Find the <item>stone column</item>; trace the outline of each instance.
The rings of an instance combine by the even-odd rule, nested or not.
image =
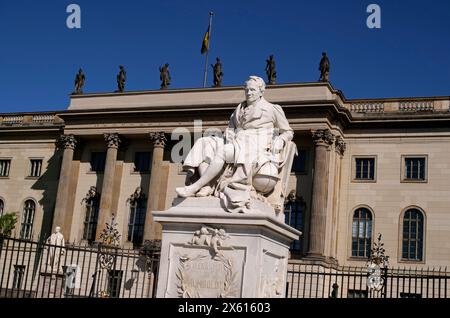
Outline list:
[[[64,148],[62,162],[61,166],[57,192],[52,227],[61,226],[61,232],[65,237],[69,237],[70,229],[65,226],[65,221],[67,210],[67,205],[69,193],[69,187],[71,174],[71,170],[75,147],[77,142],[73,135],[62,135],[59,140],[60,146]]]
[[[332,231],[331,235],[332,239],[331,250],[331,257],[336,259],[337,255],[338,237],[338,219],[340,200],[340,194],[341,172],[342,159],[346,149],[346,144],[344,140],[341,136],[336,136],[335,145],[335,150],[337,154],[336,159],[335,177],[334,184],[333,212],[333,216]]]
[[[153,143],[153,148],[151,172],[148,192],[148,196],[147,208],[144,231],[144,240],[157,240],[161,239],[162,228],[160,224],[154,222],[152,212],[165,208],[158,205],[159,197],[166,189],[161,189],[161,172],[163,160],[164,149],[166,142],[166,138],[164,132],[150,132],[150,138]]]
[[[329,152],[334,140],[334,138],[330,130],[327,129],[323,130],[317,130],[312,132],[312,136],[315,147],[315,157],[313,183],[313,187],[311,211],[309,235],[309,249],[307,255],[308,257],[317,258],[324,258],[325,244],[327,206],[328,182]]]
[[[99,213],[96,234],[96,240],[100,240],[100,233],[104,228],[106,222],[110,222],[112,214],[111,208],[112,204],[112,199],[114,184],[115,169],[116,165],[118,149],[121,141],[117,133],[105,133],[104,137],[107,144],[107,149],[106,160],[102,185]]]

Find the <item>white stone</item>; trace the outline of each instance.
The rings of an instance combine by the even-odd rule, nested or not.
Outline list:
[[[155,221],[161,223],[163,227],[161,257],[157,293],[158,298],[172,298],[176,297],[191,298],[215,298],[224,297],[243,298],[266,297],[285,297],[287,266],[290,243],[299,237],[301,233],[287,225],[276,217],[271,206],[258,200],[260,210],[253,208],[249,213],[241,214],[229,213],[222,207],[218,198],[208,197],[204,198],[176,199],[173,207],[166,211],[153,213]]]

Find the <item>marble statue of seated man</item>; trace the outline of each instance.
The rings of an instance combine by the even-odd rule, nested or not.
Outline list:
[[[286,147],[293,137],[293,132],[281,107],[270,103],[264,99],[265,84],[262,78],[255,76],[251,76],[245,83],[245,93],[246,101],[239,104],[231,116],[228,128],[225,133],[225,137],[209,136],[198,139],[185,159],[183,168],[192,174],[197,170],[200,179],[187,186],[175,188],[179,197],[208,196],[215,194],[221,198],[230,211],[246,212],[251,196],[257,194],[264,195],[270,193],[278,180],[278,172],[284,161],[283,154]]]

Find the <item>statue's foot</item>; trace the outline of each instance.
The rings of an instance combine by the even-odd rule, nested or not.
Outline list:
[[[205,186],[199,190],[196,194],[196,197],[204,197],[208,196],[212,194],[213,190],[211,186]]]
[[[184,186],[186,187],[179,187],[175,189],[178,196],[181,197],[191,197],[195,196],[196,192],[197,192],[193,187],[189,186]]]

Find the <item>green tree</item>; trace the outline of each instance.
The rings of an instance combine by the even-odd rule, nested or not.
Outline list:
[[[16,213],[7,213],[1,216],[0,217],[0,236],[6,236],[6,237],[10,236],[12,231],[15,227],[16,221],[17,223],[17,218]]]

